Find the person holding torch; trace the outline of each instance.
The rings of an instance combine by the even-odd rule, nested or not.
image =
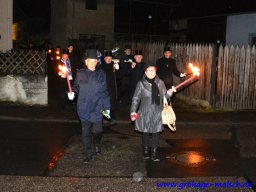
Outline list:
[[[176,60],[172,58],[172,51],[170,47],[164,47],[164,51],[163,52],[164,56],[161,58],[157,60],[156,64],[158,71],[157,69],[157,74],[159,77],[159,78],[163,80],[167,88],[168,89],[172,87],[173,85],[173,74],[178,77],[182,78],[186,76],[186,73],[181,73],[177,68],[176,64]]]
[[[58,74],[60,77],[60,86],[59,84],[60,92],[60,97],[61,107],[64,109],[67,105],[71,105],[72,103],[68,101],[68,100],[65,93],[68,89],[70,93],[71,91],[71,86],[73,83],[73,77],[72,72],[71,65],[68,53],[68,49],[63,49],[61,53],[61,58],[58,67],[59,70]]]
[[[152,161],[160,161],[157,154],[157,151],[159,143],[159,133],[163,131],[162,118],[162,114],[163,106],[162,101],[163,97],[170,98],[175,91],[176,91],[174,87],[167,91],[166,87],[163,81],[156,75],[157,69],[155,64],[150,64],[146,63],[144,69],[145,74],[142,78],[142,80],[137,83],[136,89],[132,99],[132,105],[131,103],[130,113],[131,121],[135,121],[135,130],[141,132],[142,132],[142,136],[143,158],[146,159],[150,159],[150,154],[149,152],[151,147],[151,156]],[[149,141],[150,133],[152,136],[152,143],[150,147]]]
[[[84,158],[84,163],[88,163],[93,159],[93,155],[101,154],[101,142],[103,129],[102,126],[102,122],[103,114],[108,117],[110,113],[110,103],[109,94],[107,88],[106,76],[103,70],[99,68],[96,68],[98,60],[97,59],[97,50],[93,49],[87,49],[85,56],[85,62],[86,68],[79,70],[76,77],[73,87],[73,91],[68,93],[68,98],[72,101],[76,95],[77,97],[77,112],[81,122],[82,126],[82,138],[83,142],[85,159]]]

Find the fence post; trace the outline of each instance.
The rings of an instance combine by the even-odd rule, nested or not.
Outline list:
[[[218,48],[217,46],[213,44],[212,47],[212,58],[211,75],[211,79],[210,83],[211,81],[210,96],[210,103],[213,109],[216,109],[216,94],[217,78],[217,62],[218,52]]]

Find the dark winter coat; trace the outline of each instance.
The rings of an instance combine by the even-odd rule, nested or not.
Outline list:
[[[152,103],[152,85],[146,81],[145,76],[146,75],[144,75],[141,81],[138,82],[135,92],[133,96],[132,101],[130,112],[137,112],[139,116],[139,117],[135,122],[135,130],[141,132],[154,133],[163,131],[162,118],[161,114],[163,109],[162,100],[163,96],[167,96],[165,97],[167,98],[171,97],[167,94],[167,91],[163,81],[158,78],[158,76],[156,76],[155,81],[159,89],[161,104],[160,106],[153,104]]]
[[[110,101],[106,83],[106,76],[104,72],[100,69],[96,69],[95,71],[91,71],[87,69],[82,69],[77,72],[77,75],[74,83],[73,90],[78,97],[77,102],[77,112],[79,117],[81,121],[84,121],[97,122],[102,120],[102,116],[101,111],[104,110],[109,110],[110,108]]]
[[[115,100],[116,100],[117,95],[116,94],[117,90],[116,85],[117,87],[116,82],[117,84],[116,80],[116,77],[118,73],[118,70],[115,70],[114,72],[113,67],[114,63],[113,62],[109,64],[106,64],[104,61],[101,66],[100,64],[101,69],[105,72],[106,76],[107,84],[107,88],[110,96],[111,104],[112,105],[113,105]]]
[[[180,73],[181,74],[178,70],[176,64],[176,60],[175,60],[172,58],[168,59],[164,57],[159,59],[158,59],[156,63],[157,67],[157,75],[158,75],[160,79],[162,79],[167,87],[168,88],[170,88],[173,84],[173,78],[172,74],[174,74],[178,77],[180,77]]]

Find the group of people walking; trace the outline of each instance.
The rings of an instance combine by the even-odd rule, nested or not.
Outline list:
[[[77,113],[82,125],[83,148],[85,157],[84,162],[87,163],[91,161],[94,155],[101,154],[102,123],[103,113],[108,114],[114,119],[117,102],[121,103],[125,105],[130,105],[130,111],[131,121],[135,121],[135,130],[142,133],[142,138],[143,158],[155,161],[160,161],[157,154],[159,143],[159,133],[163,131],[162,119],[161,115],[163,108],[162,101],[163,97],[170,98],[176,90],[172,85],[172,73],[179,77],[184,77],[185,74],[178,71],[175,60],[171,58],[172,51],[169,47],[165,47],[163,53],[164,56],[154,63],[143,63],[143,57],[142,50],[135,50],[133,56],[131,46],[128,45],[124,47],[124,54],[120,54],[117,58],[113,58],[113,50],[105,50],[103,62],[99,66],[99,61],[98,54],[96,49],[88,49],[85,54],[84,61],[84,67],[76,72],[76,75],[72,70],[72,65],[67,62],[63,62],[63,65],[66,66],[68,75],[66,77],[72,76],[70,80],[74,80],[72,87],[72,92],[68,92],[68,97],[70,101],[77,97]],[[152,143],[150,143],[150,135],[152,135]]]

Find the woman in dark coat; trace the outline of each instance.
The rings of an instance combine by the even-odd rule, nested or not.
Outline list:
[[[159,143],[159,133],[163,131],[162,118],[162,112],[163,108],[162,101],[163,97],[170,98],[175,90],[170,88],[167,92],[164,82],[156,76],[156,68],[154,64],[145,64],[145,74],[142,79],[142,80],[138,82],[135,92],[132,99],[131,110],[130,108],[131,116],[131,120],[135,122],[135,130],[143,133],[142,139],[143,147],[143,159],[149,159],[149,134],[152,134],[151,157],[152,161],[160,161],[157,155],[157,150]]]

